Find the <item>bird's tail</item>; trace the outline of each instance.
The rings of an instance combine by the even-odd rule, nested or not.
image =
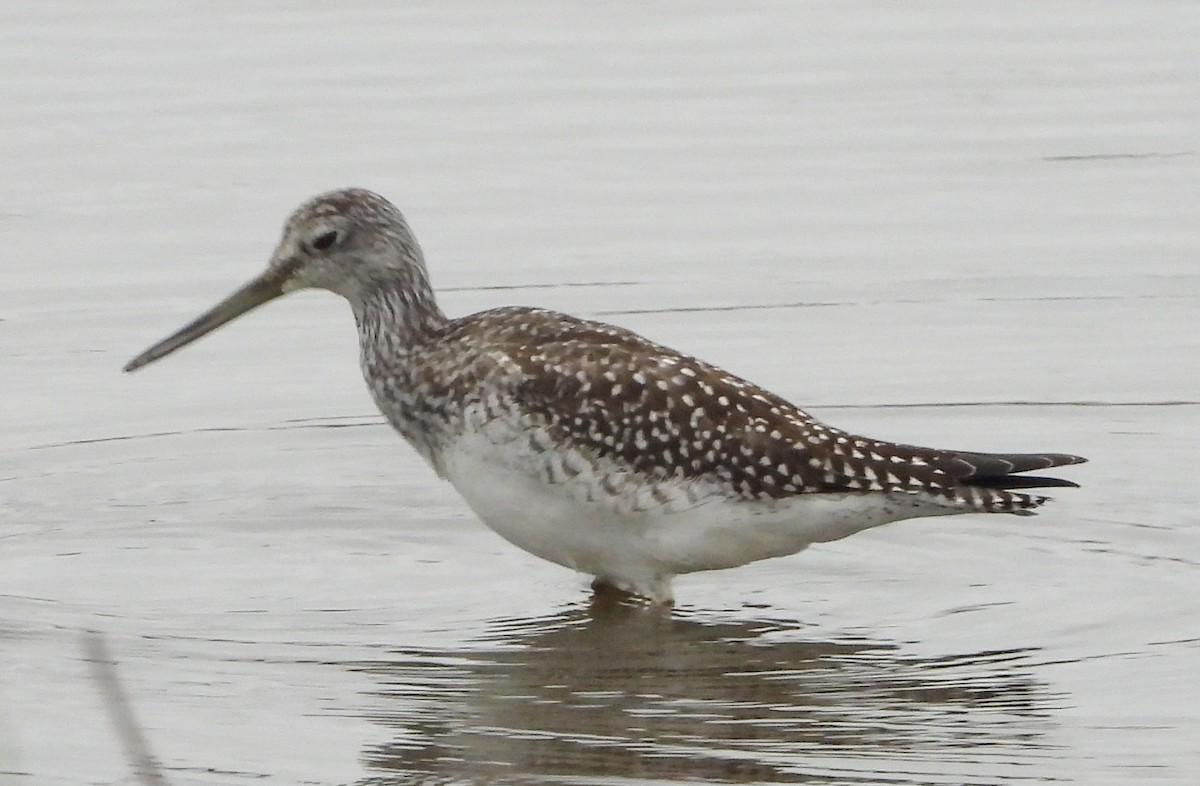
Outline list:
[[[922,498],[936,507],[957,511],[999,512],[1028,516],[1047,501],[1048,497],[1021,493],[1023,489],[1077,487],[1076,483],[1058,477],[1023,474],[1028,472],[1081,463],[1087,460],[1075,455],[1052,453],[1002,454],[936,449],[854,437],[854,445],[875,462],[874,477],[887,479],[886,488],[891,494],[909,494]]]
[[[1051,498],[1014,491],[1020,489],[1078,487],[1077,483],[1057,477],[1022,474],[1030,471],[1083,463],[1087,460],[1077,455],[1053,453],[1005,454],[945,450],[936,450],[926,460],[949,475],[957,482],[946,490],[947,497],[981,511],[1029,515]]]

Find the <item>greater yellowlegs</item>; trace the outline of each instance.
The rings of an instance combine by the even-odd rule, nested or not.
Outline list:
[[[488,526],[514,544],[549,561],[595,576],[596,590],[613,588],[669,604],[673,575],[728,567],[786,554],[899,519],[965,513],[1030,514],[1047,499],[1013,490],[1077,485],[1063,479],[1016,474],[1085,461],[1080,457],[1058,453],[998,454],[933,449],[870,439],[827,426],[785,400],[745,380],[621,328],[542,309],[507,306],[455,319],[446,318],[436,301],[418,243],[398,209],[373,191],[349,189],[322,194],[293,212],[266,270],[191,323],[127,363],[130,372],[174,351],[272,298],[302,288],[324,288],[347,298],[357,321],[363,375],[382,414]]]

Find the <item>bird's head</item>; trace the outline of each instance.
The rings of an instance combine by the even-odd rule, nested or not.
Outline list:
[[[132,371],[170,354],[252,309],[289,292],[306,288],[321,288],[337,293],[356,304],[373,292],[389,286],[409,300],[436,310],[420,247],[399,210],[386,199],[366,189],[344,189],[321,194],[298,207],[286,221],[283,234],[265,270],[201,316],[130,361],[123,370]]]

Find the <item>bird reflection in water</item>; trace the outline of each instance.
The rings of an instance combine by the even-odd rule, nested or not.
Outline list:
[[[567,610],[545,619],[496,621],[474,646],[454,651],[397,650],[389,660],[351,665],[376,680],[374,720],[396,732],[392,741],[366,750],[364,761],[374,773],[365,783],[526,782],[559,779],[683,779],[730,783],[787,782],[925,783],[919,773],[953,774],[959,783],[992,783],[1049,754],[1045,737],[1057,698],[1029,670],[1030,651],[985,652],[932,659],[905,653],[903,646],[848,635],[834,639],[806,637],[803,625],[765,618],[731,621],[680,612],[670,615],[616,603]]]

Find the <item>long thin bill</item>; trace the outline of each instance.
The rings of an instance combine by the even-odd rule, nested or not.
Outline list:
[[[123,371],[130,372],[157,360],[204,336],[219,327],[245,313],[283,294],[283,284],[287,277],[269,269],[258,277],[250,281],[214,307],[178,331],[152,346],[126,364]]]

